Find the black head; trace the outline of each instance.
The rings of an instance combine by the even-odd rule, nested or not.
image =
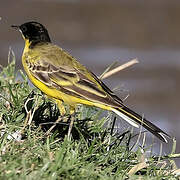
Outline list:
[[[50,37],[49,37],[47,29],[41,24],[37,22],[35,22],[31,21],[33,22],[28,22],[23,24],[19,26],[16,26],[12,25],[13,28],[19,29],[20,33],[21,32],[25,39],[29,40],[29,42],[33,43],[37,44],[35,43],[42,42],[51,42]]]

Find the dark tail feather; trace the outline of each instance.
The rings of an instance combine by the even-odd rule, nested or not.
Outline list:
[[[123,106],[123,107],[115,109],[113,109],[114,112],[128,122],[134,126],[137,127],[137,123],[139,125],[141,125],[146,129],[151,132],[151,133],[157,137],[162,141],[166,143],[168,143],[167,139],[166,138],[166,137],[171,138],[169,135],[153,124],[138,114],[127,107],[125,106]]]

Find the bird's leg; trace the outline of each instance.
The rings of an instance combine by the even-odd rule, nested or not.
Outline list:
[[[69,120],[69,116],[66,111],[65,107],[63,103],[64,102],[60,100],[56,100],[56,102],[58,106],[60,113],[61,114],[60,117],[62,121],[63,122],[67,122]],[[71,108],[70,106],[70,117],[72,113],[73,115],[74,111],[74,108]]]
[[[65,106],[64,108],[63,101],[59,100],[56,100],[56,102],[60,111],[61,116],[63,117],[66,113]]]
[[[68,132],[68,138],[70,141],[71,137],[71,133],[73,125],[75,118],[75,107],[71,106],[70,107],[70,116],[71,114],[70,118],[70,122]]]

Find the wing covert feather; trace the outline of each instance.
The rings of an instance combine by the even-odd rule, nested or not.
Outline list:
[[[49,88],[53,88],[58,89],[66,94],[74,96],[80,98],[113,106],[118,107],[122,105],[121,102],[122,102],[107,86],[92,73],[82,65],[74,58],[67,53],[58,48],[58,51],[53,53],[53,57],[56,55],[57,58],[52,58],[52,62],[48,60],[51,58],[46,56],[47,53],[42,53],[42,57],[38,60],[33,62],[34,61],[26,61],[28,67],[31,74],[37,79],[48,86]],[[54,59],[56,59],[60,56],[59,60],[54,62]]]

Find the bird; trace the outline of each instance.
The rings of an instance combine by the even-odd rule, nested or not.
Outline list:
[[[168,143],[167,137],[170,138],[170,135],[169,135],[158,127],[146,119],[126,106],[123,102],[110,88],[105,85],[103,81],[71,55],[60,47],[52,43],[47,29],[41,23],[33,21],[29,21],[20,25],[12,25],[11,27],[16,29],[20,31],[25,42],[25,44],[22,56],[22,63],[25,71],[28,77],[33,84],[45,94],[56,102],[62,116],[66,115],[66,110],[64,104],[68,105],[70,110],[69,111],[70,115],[75,114],[76,106],[80,104],[91,106],[103,109],[109,111],[113,112],[129,123],[131,125],[137,128],[142,126],[163,142]]]

